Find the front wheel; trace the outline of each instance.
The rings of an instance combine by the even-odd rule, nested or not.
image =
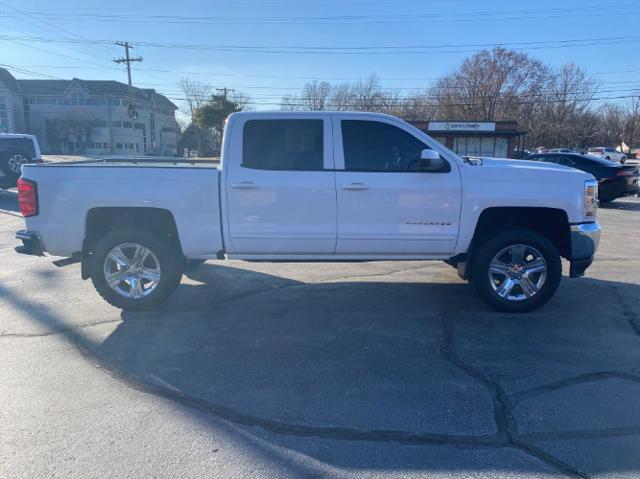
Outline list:
[[[561,280],[562,270],[560,256],[554,244],[546,238],[533,230],[521,229],[503,232],[486,242],[477,252],[473,261],[471,276],[472,282],[482,299],[494,309],[505,312],[519,313],[533,310],[545,304],[554,294]]]
[[[93,284],[100,295],[110,304],[121,309],[131,311],[153,309],[163,302],[175,290],[181,279],[183,268],[183,259],[176,247],[167,239],[162,238],[140,229],[127,228],[108,233],[96,243],[91,260],[91,276]]]

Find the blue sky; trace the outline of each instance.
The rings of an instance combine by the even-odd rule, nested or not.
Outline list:
[[[73,0],[0,0],[0,63],[23,69],[13,74],[22,78],[37,78],[32,72],[56,78],[112,79],[126,81],[126,73],[110,60],[124,52],[109,42],[117,40],[179,46],[167,47],[138,45],[132,54],[144,56],[144,63],[134,65],[133,79],[136,86],[157,89],[178,101],[181,96],[177,83],[186,76],[217,86],[234,88],[252,97],[254,109],[276,108],[281,95],[296,92],[308,79],[351,80],[377,73],[384,87],[404,90],[429,86],[430,80],[450,71],[481,44],[507,44],[529,49],[529,53],[555,66],[573,61],[598,77],[610,96],[622,95],[631,88],[640,86],[640,0],[531,1],[509,2],[490,0],[353,0],[349,2],[337,0],[226,0],[206,2],[194,0],[145,2],[116,0],[96,2]],[[598,39],[577,44],[562,41]],[[61,43],[59,39],[70,39],[79,43]],[[322,54],[305,47],[320,47]],[[106,43],[87,43],[103,39]],[[209,49],[213,46],[233,50]],[[357,50],[339,50],[351,46]],[[301,53],[290,52],[297,47]]]

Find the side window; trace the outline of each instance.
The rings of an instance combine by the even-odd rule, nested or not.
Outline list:
[[[542,161],[550,163],[559,163],[560,156],[558,155],[544,155],[540,157],[540,161]]]
[[[397,172],[420,171],[420,162],[421,152],[428,147],[412,135],[397,127],[376,121],[342,120],[341,124],[346,171]]]
[[[559,161],[557,162],[561,165],[572,167],[577,163],[569,156],[565,155],[565,156],[560,157]]]
[[[243,133],[243,151],[242,166],[246,168],[269,170],[315,171],[323,170],[323,120],[250,120],[245,123]]]

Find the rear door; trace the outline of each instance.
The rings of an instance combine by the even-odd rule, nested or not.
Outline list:
[[[233,254],[262,255],[331,255],[335,251],[337,231],[335,176],[333,158],[331,116],[327,114],[267,115],[252,114],[235,118],[230,130],[229,147],[225,154],[223,171],[226,176],[226,200],[227,228],[229,239],[227,250]]]
[[[429,146],[403,126],[402,122],[382,117],[374,119],[370,116],[337,115],[334,119],[334,136],[336,140],[336,183],[338,202],[338,242],[335,254],[360,254],[390,256],[433,256],[448,255],[454,251],[458,235],[461,199],[461,184],[457,165],[451,163],[449,171],[436,173],[420,171],[420,153]]]

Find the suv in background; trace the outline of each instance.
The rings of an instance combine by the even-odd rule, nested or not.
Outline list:
[[[604,159],[624,164],[627,158],[625,154],[616,150],[615,148],[609,147],[592,147],[588,149],[588,154],[602,157]]]
[[[40,149],[36,137],[32,135],[24,134],[0,134],[0,171],[8,177],[12,179],[20,178],[22,165],[29,163],[38,163],[42,162]]]

